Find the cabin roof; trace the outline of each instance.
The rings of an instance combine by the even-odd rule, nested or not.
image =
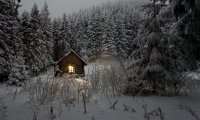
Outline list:
[[[75,51],[71,50],[60,59],[59,60],[57,63],[57,64],[63,59],[69,55],[70,53],[74,53],[86,66],[87,64]]]

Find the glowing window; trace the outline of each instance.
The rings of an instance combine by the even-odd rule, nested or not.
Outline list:
[[[74,67],[70,65],[69,65],[68,69],[69,67],[69,73],[74,73]]]

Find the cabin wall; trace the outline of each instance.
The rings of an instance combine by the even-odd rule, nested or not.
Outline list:
[[[60,70],[65,73],[69,73],[68,66],[70,65],[74,66],[75,70],[75,73],[78,74],[84,74],[84,65],[83,61],[78,58],[74,53],[72,53],[70,54],[61,60],[59,63]]]

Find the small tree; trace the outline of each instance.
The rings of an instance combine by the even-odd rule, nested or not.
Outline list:
[[[13,62],[10,73],[8,78],[9,80],[8,84],[12,85],[16,85],[19,86],[23,85],[26,80],[28,80],[29,76],[27,71],[27,67],[28,66],[24,65],[24,61],[22,57],[16,57]]]

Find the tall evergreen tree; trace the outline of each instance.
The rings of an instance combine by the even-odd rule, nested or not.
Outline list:
[[[76,52],[78,52],[83,59],[87,61],[88,60],[88,56],[90,53],[90,51],[86,48],[90,47],[88,45],[89,40],[88,39],[88,29],[87,29],[89,24],[88,21],[89,20],[85,17],[82,17],[80,14],[79,18],[80,17],[79,19],[81,20],[77,21],[77,25],[71,28],[73,28],[75,32],[71,34],[74,34],[76,41]]]
[[[131,67],[129,67],[134,69],[131,72],[132,77],[137,81],[138,80],[142,83],[146,83],[144,84],[143,84],[145,88],[149,87],[150,89],[151,90],[157,93],[164,94],[173,94],[177,93],[180,88],[182,84],[181,77],[181,72],[185,71],[187,67],[185,63],[185,59],[183,49],[183,41],[180,37],[169,34],[163,32],[160,27],[159,16],[159,9],[155,9],[157,5],[162,6],[160,4],[156,4],[154,0],[150,6],[144,6],[148,8],[148,9],[153,7],[153,12],[150,16],[148,20],[143,26],[136,39],[139,49],[134,51],[132,54],[134,61]],[[161,1],[161,4],[163,4],[163,1]]]
[[[47,49],[46,48],[46,42],[42,40],[42,31],[40,27],[41,25],[41,16],[39,12],[38,8],[36,4],[35,3],[31,11],[30,16],[30,24],[31,32],[29,38],[29,42],[27,46],[27,50],[30,50],[26,53],[27,55],[27,64],[30,68],[29,69],[36,75],[37,75],[39,71],[43,69],[45,67],[44,62],[46,56],[44,55],[43,54],[43,50]]]
[[[105,21],[103,25],[102,25],[104,30],[103,33],[103,40],[102,45],[103,43],[102,51],[103,49],[103,54],[106,53],[108,53],[112,55],[113,56],[117,56],[117,51],[115,43],[116,43],[115,40],[115,29],[114,18],[113,20],[111,15],[107,15],[105,16],[104,17]]]
[[[9,26],[12,26],[10,27],[12,30],[13,26],[12,28],[13,25],[11,23],[13,20],[14,11],[10,8],[6,7],[11,5],[11,6],[15,7],[15,5],[14,3],[10,1],[6,1],[0,0],[0,16],[1,14],[0,21],[0,52],[0,74],[4,81],[6,79],[9,73],[9,56],[11,55],[12,49],[10,48],[8,43],[11,42],[11,39],[7,37],[12,35],[13,34],[9,32]],[[7,18],[9,18],[10,15],[12,19],[8,19],[8,21]],[[10,23],[11,25],[9,25]]]
[[[59,58],[60,58],[65,54],[71,49],[71,47],[69,43],[70,36],[69,35],[69,28],[66,14],[63,14],[62,21],[60,28],[60,38],[58,42],[58,46],[59,50],[58,49],[59,53]]]
[[[199,62],[200,58],[200,36],[200,17],[199,0],[176,0],[178,1],[173,0],[170,4],[170,5],[172,8],[172,12],[174,16],[176,19],[176,21],[173,26],[171,32],[172,34],[177,35],[183,38],[184,40],[184,48],[187,55],[188,62],[190,66],[190,69],[195,69],[199,66],[198,65],[197,59]]]
[[[29,59],[28,55],[30,47],[29,49],[30,40],[31,32],[30,16],[29,12],[25,11],[24,11],[21,16],[20,19],[20,31],[19,31],[22,36],[21,37],[23,44],[23,49],[24,53],[23,57],[24,55],[25,64],[28,64],[28,59]]]
[[[59,17],[58,19],[54,19],[53,22],[53,26],[52,24],[53,28],[53,44],[54,42],[53,46],[54,44],[53,49],[53,55],[54,61],[58,61],[59,59],[59,53],[60,55],[59,51],[60,53],[59,48],[59,40],[61,39],[60,34],[60,29],[59,29],[61,25],[61,21]]]
[[[127,38],[125,36],[125,27],[124,20],[116,18],[115,21],[115,29],[114,27],[115,34],[115,38],[114,36],[115,42],[116,50],[119,56],[123,58],[126,58],[127,56],[128,48],[129,50],[128,45],[129,43],[127,42],[129,42]]]
[[[41,11],[41,26],[40,26],[42,33],[41,39],[43,40],[45,45],[43,51],[44,60],[43,58],[44,69],[48,69],[46,68],[52,63],[53,59],[52,60],[53,54],[53,41],[52,36],[53,38],[52,31],[52,25],[51,18],[48,16],[50,15],[47,4],[46,5],[46,1],[44,5],[44,6]]]
[[[21,34],[19,32],[18,10],[18,8],[20,5],[18,2],[17,5],[14,1],[8,0],[0,0],[0,27],[0,62],[0,75],[3,79],[4,80],[8,79],[10,83],[17,83],[23,81],[27,79],[25,71],[26,69],[24,65],[23,56],[22,42],[20,38]]]

